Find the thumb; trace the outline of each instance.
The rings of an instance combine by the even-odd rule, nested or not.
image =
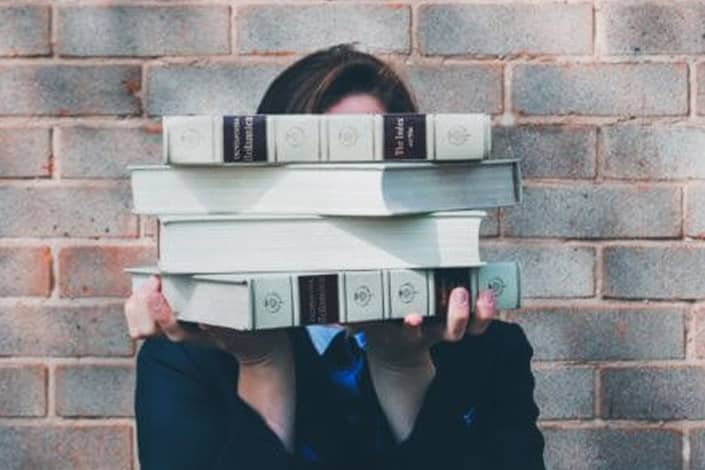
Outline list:
[[[497,314],[496,299],[494,292],[491,290],[484,290],[479,293],[476,303],[476,309],[474,317],[471,322],[468,330],[470,334],[477,335],[484,333],[487,328]]]
[[[160,293],[156,293],[149,297],[150,305],[150,309],[154,314],[154,319],[161,331],[172,341],[182,341],[187,339],[187,332],[179,323],[174,313],[164,296]]]
[[[444,341],[458,341],[464,336],[469,320],[470,315],[469,294],[468,290],[463,287],[456,287],[451,292],[448,307],[446,323],[446,327],[443,336]]]

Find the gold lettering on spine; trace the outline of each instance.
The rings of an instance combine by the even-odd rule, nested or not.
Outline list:
[[[395,124],[394,129],[394,136],[395,144],[393,152],[395,157],[404,157],[405,153],[404,136],[404,129],[405,125],[403,117],[398,117]]]

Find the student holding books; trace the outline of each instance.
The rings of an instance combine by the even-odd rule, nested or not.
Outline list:
[[[139,457],[142,469],[394,469],[398,468],[487,469],[542,469],[544,440],[536,425],[538,410],[533,398],[534,380],[529,364],[533,352],[520,326],[497,320],[493,293],[481,290],[471,319],[468,290],[456,287],[451,293],[445,324],[430,321],[412,312],[401,321],[360,324],[353,327],[319,326],[248,333],[213,327],[190,328],[178,323],[160,290],[160,281],[154,275],[126,301],[125,310],[131,337],[146,339],[138,354],[135,404]],[[302,113],[367,113],[418,112],[411,92],[387,63],[344,44],[307,55],[286,69],[271,83],[256,113],[265,114]]]

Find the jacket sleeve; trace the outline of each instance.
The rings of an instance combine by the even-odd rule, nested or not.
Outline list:
[[[139,459],[142,470],[165,469],[195,469],[199,468],[236,470],[253,468],[279,470],[289,468],[289,456],[281,442],[257,413],[236,395],[237,362],[230,356],[218,350],[186,344],[174,343],[162,338],[146,340],[138,354],[135,396],[135,410]]]
[[[496,384],[490,404],[490,412],[494,419],[488,426],[491,430],[489,434],[490,446],[494,451],[498,462],[497,468],[506,469],[517,468],[542,470],[545,468],[543,459],[544,439],[536,424],[539,414],[539,409],[534,400],[535,380],[531,370],[531,361],[533,350],[520,326],[516,324],[507,324],[508,331],[504,343],[505,354],[500,354],[496,374]]]
[[[411,434],[405,441],[389,447],[380,455],[377,467],[421,469],[441,468],[456,469],[508,469],[544,470],[543,455],[544,440],[536,425],[538,410],[533,398],[534,380],[530,366],[533,351],[520,327],[504,323],[478,337],[468,337],[460,343],[445,344],[438,356],[436,375],[428,389]]]

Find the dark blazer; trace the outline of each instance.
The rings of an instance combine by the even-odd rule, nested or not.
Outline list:
[[[145,341],[138,354],[135,405],[139,458],[143,470],[162,469],[383,469],[519,469],[526,470],[543,469],[544,440],[536,425],[539,410],[533,399],[534,379],[529,366],[533,351],[519,325],[494,320],[483,335],[469,336],[456,343],[441,343],[431,349],[437,373],[427,392],[411,435],[402,444],[394,441],[371,384],[365,357],[359,396],[350,395],[333,384],[330,378],[332,354],[318,355],[305,329],[290,329],[296,365],[297,397],[296,422],[296,456],[288,454],[277,437],[264,423],[261,417],[236,395],[237,361],[229,354],[213,349],[156,338]],[[344,343],[334,341],[329,349],[341,348]]]

